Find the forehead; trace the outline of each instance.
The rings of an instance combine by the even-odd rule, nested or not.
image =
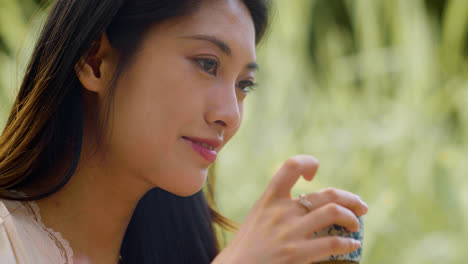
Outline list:
[[[205,0],[195,12],[187,16],[168,20],[158,25],[153,35],[174,37],[175,38],[186,35],[206,35],[213,36],[227,43],[232,48],[234,56],[239,55],[235,52],[249,55],[255,57],[255,28],[249,11],[242,0]]]

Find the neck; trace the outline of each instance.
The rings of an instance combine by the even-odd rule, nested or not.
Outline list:
[[[75,256],[84,254],[90,259],[91,263],[118,263],[120,248],[128,224],[139,199],[152,187],[142,181],[137,182],[136,177],[119,169],[108,162],[99,161],[99,164],[90,161],[100,159],[90,158],[86,161],[81,158],[78,167],[68,183],[58,192],[37,202],[40,208],[42,219],[45,225],[61,233],[68,241],[74,252]],[[63,170],[56,170],[55,174]]]

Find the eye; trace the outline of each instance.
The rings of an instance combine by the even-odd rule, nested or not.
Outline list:
[[[218,67],[219,64],[217,60],[213,59],[203,58],[196,58],[194,60],[201,69],[211,75],[215,76],[217,75]]]
[[[237,87],[241,89],[243,92],[248,93],[255,90],[255,87],[259,85],[258,84],[253,82],[254,81],[248,80],[243,80],[245,81],[240,81],[237,85]]]

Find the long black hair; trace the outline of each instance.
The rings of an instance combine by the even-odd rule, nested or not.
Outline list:
[[[74,67],[81,58],[86,58],[93,48],[93,44],[105,31],[111,44],[119,51],[120,61],[107,97],[109,114],[111,111],[113,94],[119,75],[126,69],[148,29],[153,25],[170,18],[187,15],[196,11],[203,0],[57,0],[52,5],[47,19],[34,50],[15,101],[0,139],[0,198],[16,200],[37,200],[55,193],[66,184],[75,171],[80,155],[82,144],[83,114],[81,93],[82,87],[74,71]],[[121,253],[124,263],[210,263],[220,250],[220,244],[213,225],[215,223],[228,230],[235,230],[239,224],[224,217],[216,211],[214,199],[214,174],[210,171],[206,190],[188,197],[179,197],[158,188],[149,191],[139,202],[128,227],[121,248]],[[268,18],[268,0],[241,0],[250,12],[256,31],[256,43],[260,41],[265,32]],[[61,177],[52,179],[47,175],[67,152],[71,150],[72,156],[68,170]]]

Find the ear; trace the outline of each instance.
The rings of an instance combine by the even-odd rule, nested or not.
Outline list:
[[[74,68],[76,74],[81,83],[86,90],[103,95],[111,80],[119,60],[118,59],[118,53],[116,49],[112,47],[105,32],[100,37],[90,45],[88,52],[89,54],[87,58],[83,57],[77,63]]]

